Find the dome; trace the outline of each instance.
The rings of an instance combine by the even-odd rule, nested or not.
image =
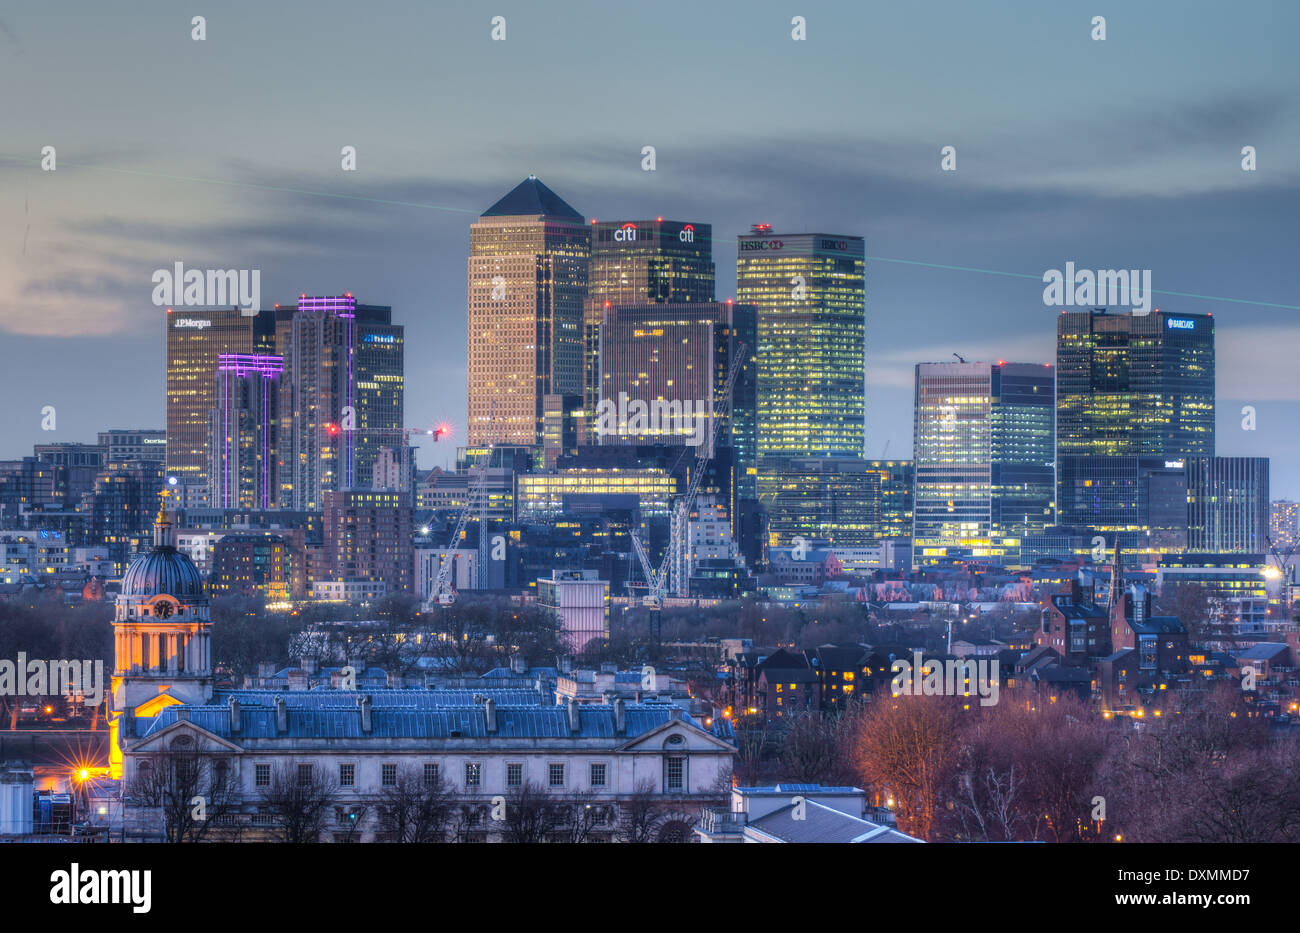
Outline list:
[[[170,546],[159,546],[149,553],[138,558],[131,563],[122,581],[121,594],[125,596],[151,596],[166,594],[181,600],[203,599],[205,595],[203,581],[197,568],[190,558]]]

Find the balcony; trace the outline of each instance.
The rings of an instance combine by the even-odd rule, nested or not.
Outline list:
[[[738,834],[742,832],[746,824],[745,814],[719,808],[702,808],[698,828],[709,835],[726,834]]]

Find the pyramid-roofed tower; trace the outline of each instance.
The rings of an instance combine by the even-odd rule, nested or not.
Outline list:
[[[480,215],[486,217],[509,216],[544,216],[583,220],[583,216],[535,176],[531,175]]]

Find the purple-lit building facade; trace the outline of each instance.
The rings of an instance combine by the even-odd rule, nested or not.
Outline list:
[[[300,297],[296,307],[276,306],[276,346],[285,363],[280,392],[281,447],[280,507],[302,510],[323,510],[326,492],[370,487],[379,449],[401,443],[404,414],[404,328],[391,322],[391,307],[359,304],[350,293],[342,296]]]
[[[282,357],[268,354],[220,354],[215,380],[214,405],[210,415],[210,435],[209,496],[212,507],[223,509],[267,509],[277,506],[279,493],[281,380],[284,368]]]

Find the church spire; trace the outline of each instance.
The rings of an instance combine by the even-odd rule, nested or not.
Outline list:
[[[1112,565],[1112,571],[1110,584],[1109,607],[1112,618],[1114,618],[1116,613],[1123,614],[1123,569],[1121,552],[1117,533],[1115,540]]]

